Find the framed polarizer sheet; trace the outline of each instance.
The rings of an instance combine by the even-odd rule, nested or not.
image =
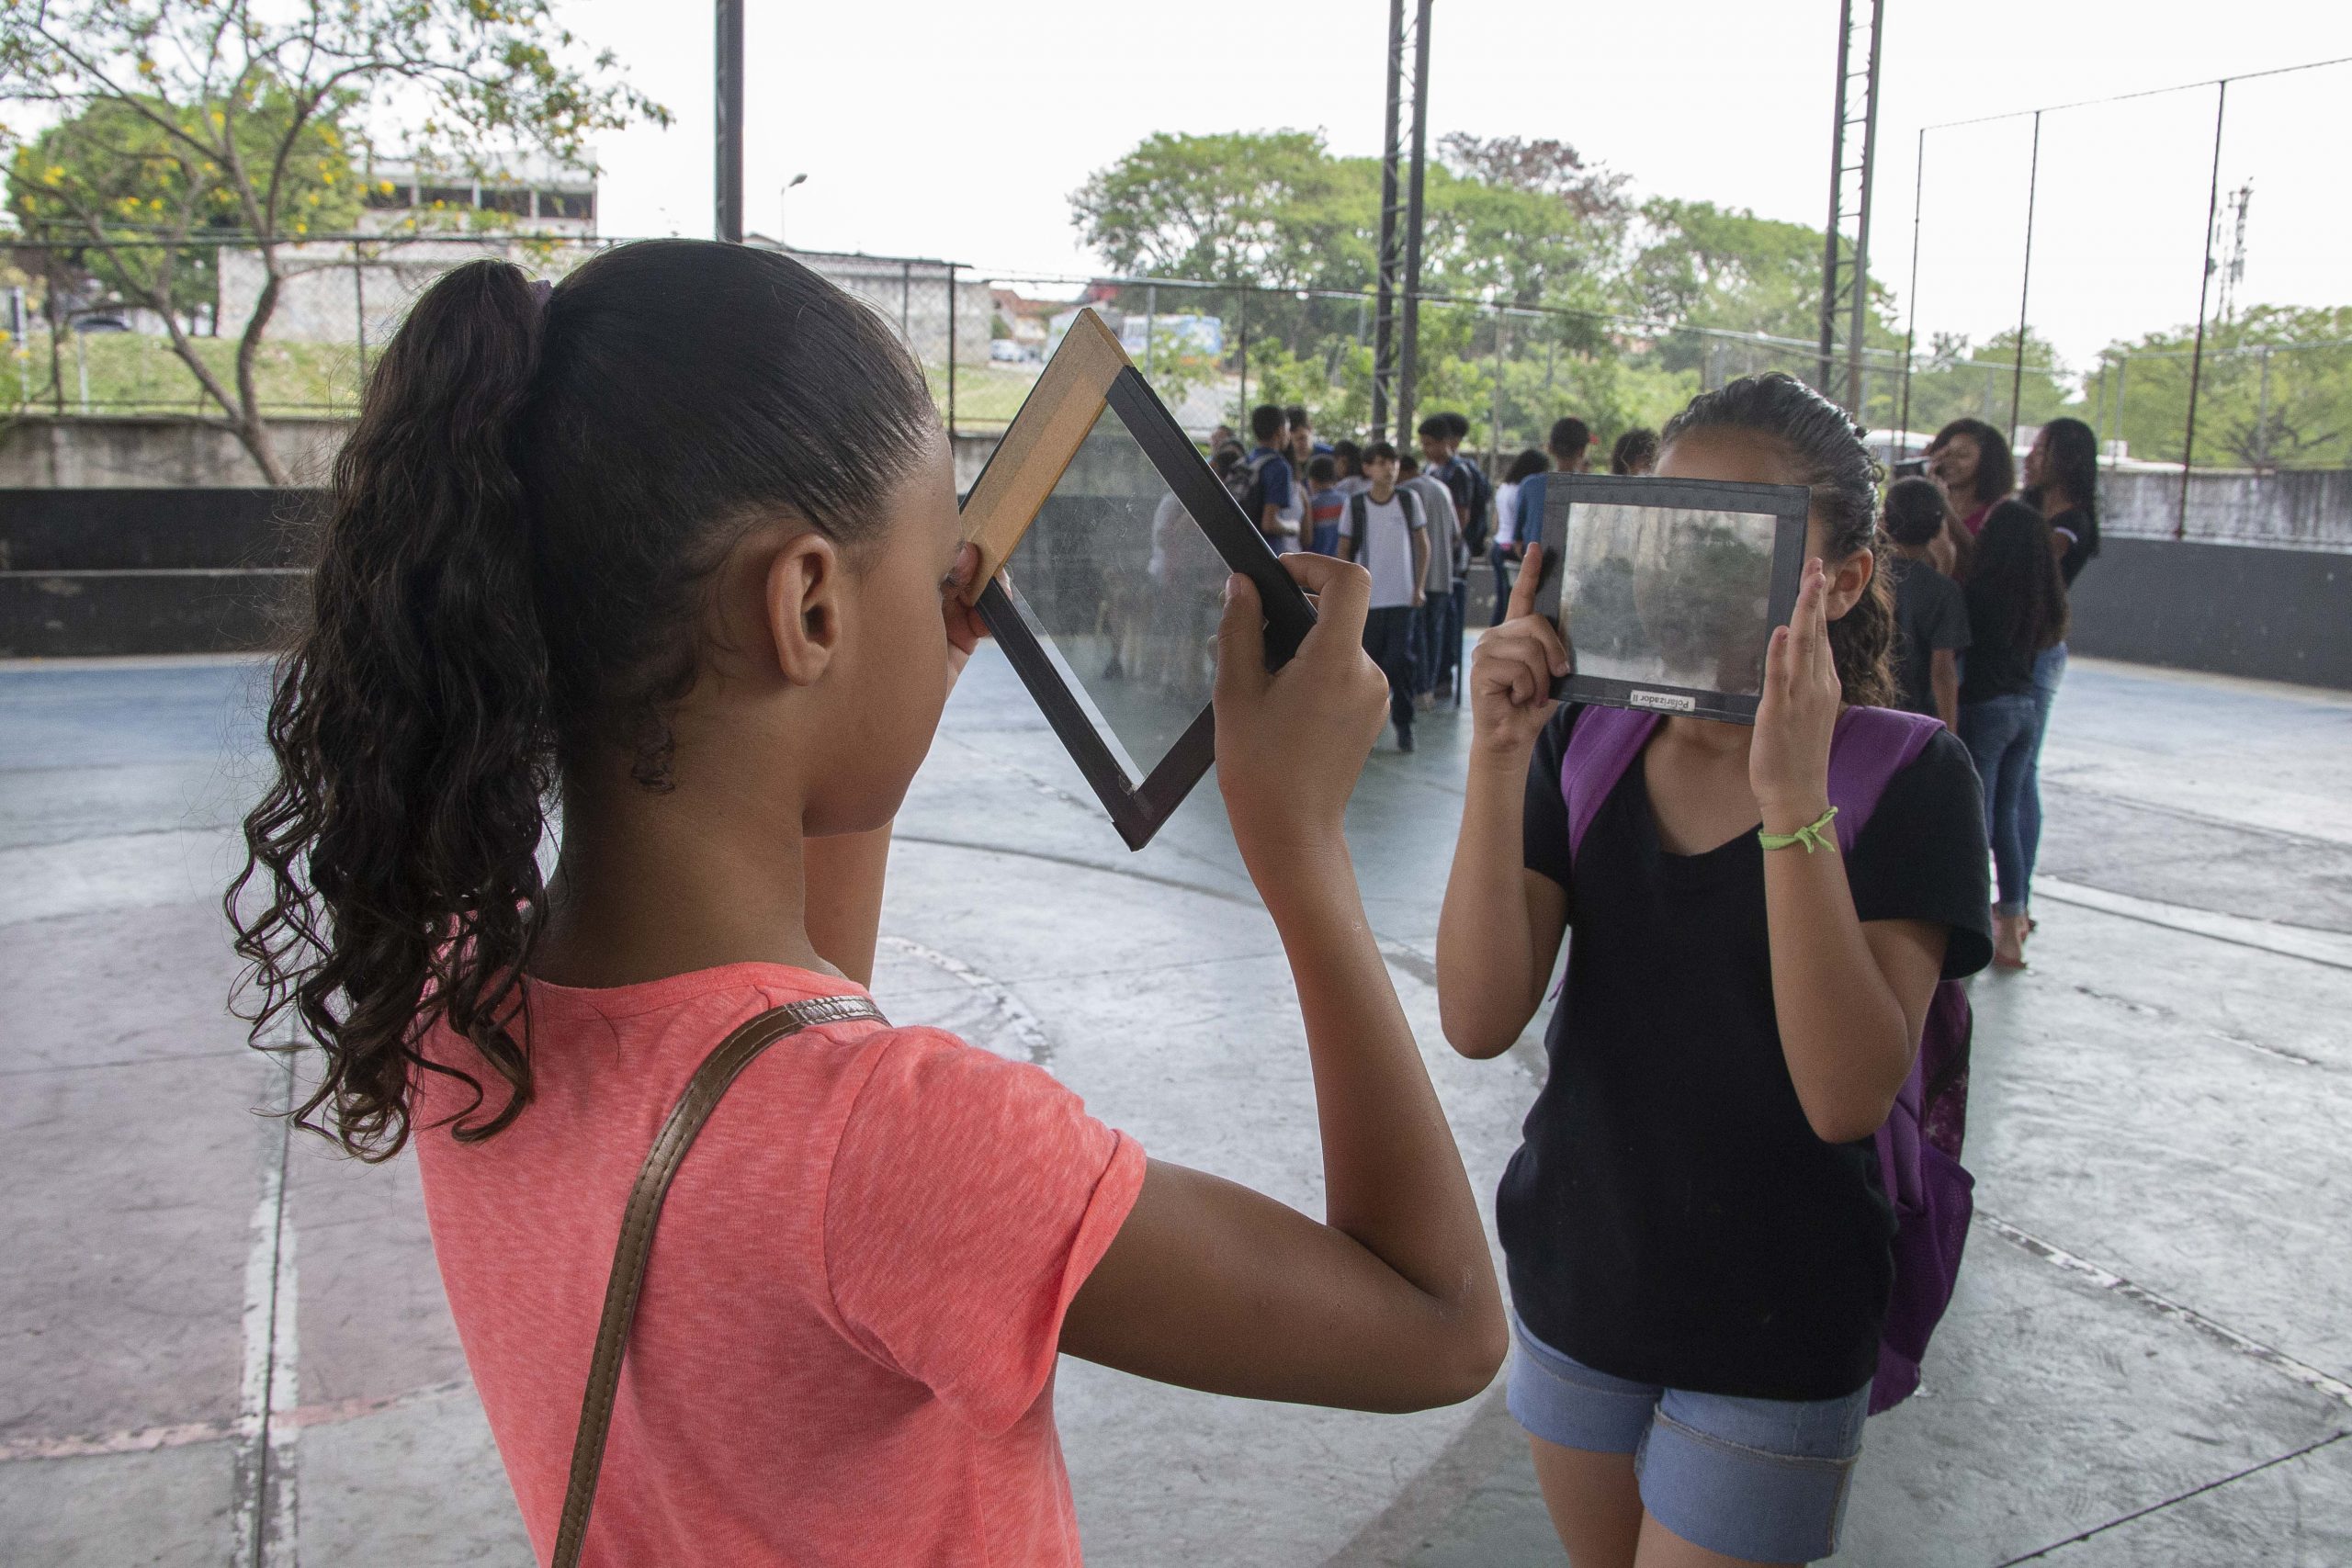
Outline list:
[[[964,502],[965,536],[981,549],[983,590],[976,603],[991,633],[1132,849],[1142,849],[1212,764],[1216,637],[1227,575],[1239,570],[1255,581],[1266,610],[1269,666],[1286,662],[1315,619],[1312,608],[1253,525],[1093,311],[1081,311]]]
[[[1787,622],[1795,604],[1803,566],[1810,493],[1803,487],[1554,473],[1545,481],[1537,610],[1554,619],[1570,653],[1571,673],[1553,688],[1565,700],[1752,723],[1760,699],[1765,660],[1773,628]]]

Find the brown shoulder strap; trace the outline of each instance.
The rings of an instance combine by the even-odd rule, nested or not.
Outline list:
[[[734,1079],[768,1047],[805,1028],[833,1022],[865,1020],[887,1021],[872,1001],[860,996],[815,998],[762,1013],[736,1029],[706,1057],[679,1098],[645,1160],[627,1202],[592,1359],[551,1568],[574,1568],[581,1552],[598,1480],[618,1377],[656,1225],[666,1193],[687,1150]]]

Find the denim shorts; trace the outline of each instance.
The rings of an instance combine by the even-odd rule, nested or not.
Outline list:
[[[1630,1382],[1584,1366],[1534,1338],[1513,1314],[1514,1352],[1507,1381],[1508,1408],[1532,1437],[1567,1449],[1633,1455],[1644,1507],[1675,1535],[1704,1549],[1738,1559],[1769,1562],[1808,1562],[1833,1555],[1867,1411],[1869,1387],[1838,1400],[1795,1402],[1701,1393]]]

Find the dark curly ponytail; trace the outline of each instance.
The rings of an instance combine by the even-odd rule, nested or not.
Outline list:
[[[248,861],[225,899],[257,1003],[248,1014],[256,1046],[292,1049],[273,1026],[286,1016],[323,1052],[324,1069],[298,1118],[365,1158],[388,1158],[406,1143],[413,1074],[441,1071],[466,1080],[474,1097],[455,1135],[485,1138],[509,1125],[532,1097],[523,976],[547,913],[539,850],[567,765],[617,751],[646,787],[664,787],[671,761],[667,713],[695,678],[698,589],[747,527],[786,511],[845,541],[878,528],[880,503],[939,433],[922,372],[874,314],[789,258],[741,247],[680,241],[622,246],[590,262],[551,293],[504,262],[474,262],[447,274],[421,297],[372,374],[359,420],[335,467],[333,503],[318,547],[308,620],[277,670],[266,728],[279,776],[244,822]],[[470,1041],[505,1086],[494,1111],[481,1081],[424,1057],[418,1041],[436,1020]]]
[[[1876,532],[1877,488],[1883,472],[1847,413],[1814,389],[1782,372],[1733,380],[1718,389],[1702,393],[1666,424],[1660,435],[1661,448],[1692,430],[1736,427],[1771,438],[1790,456],[1811,489],[1813,513],[1827,535],[1821,554],[1833,571],[1838,563],[1871,547]],[[1895,629],[1893,600],[1884,577],[1875,571],[1860,598],[1827,628],[1845,701],[1855,705],[1888,706],[1895,695],[1891,662]]]

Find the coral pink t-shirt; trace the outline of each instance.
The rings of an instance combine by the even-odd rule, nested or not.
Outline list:
[[[1143,1153],[1038,1067],[1006,1061],[939,1031],[854,1021],[811,1028],[773,1045],[734,1082],[682,1164],[662,1214],[622,1373],[582,1562],[600,1564],[1078,1564],[1081,1553],[1050,1396],[1063,1313],[1131,1209],[1143,1178]],[[529,984],[535,1098],[509,1129],[481,1143],[458,1144],[446,1123],[471,1097],[445,1074],[418,1073],[416,1143],[434,1246],[466,1356],[540,1561],[553,1547],[592,1348],[626,1198],[653,1138],[696,1066],[733,1027],[773,1007],[859,987],[794,967],[744,963],[610,990]],[[438,1027],[424,1041],[426,1057],[482,1077],[494,1106],[503,1086],[463,1040]]]

